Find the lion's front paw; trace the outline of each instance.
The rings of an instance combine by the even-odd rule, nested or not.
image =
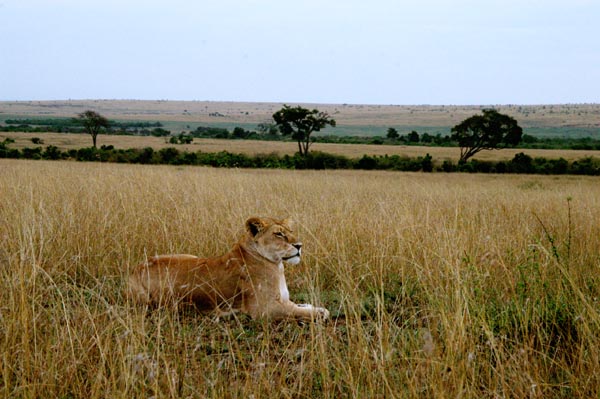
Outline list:
[[[302,310],[302,318],[307,319],[319,320],[324,321],[329,319],[330,315],[329,311],[326,308],[316,307],[310,304],[298,304],[297,307]]]
[[[316,309],[315,307],[315,312],[317,319],[322,320],[324,321],[329,319],[330,317],[330,313],[327,309],[319,307],[317,307]]]

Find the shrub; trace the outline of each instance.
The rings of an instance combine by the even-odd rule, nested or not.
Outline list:
[[[428,152],[425,157],[421,159],[421,169],[425,172],[432,172],[433,170],[433,164],[432,157]]]
[[[52,146],[47,146],[46,149],[42,155],[43,159],[54,160],[58,160],[63,158],[63,153],[55,146],[50,145]]]
[[[587,157],[580,160],[573,162],[570,169],[570,173],[582,175],[600,175],[600,160],[592,157]]]
[[[33,148],[23,148],[22,153],[24,158],[29,159],[42,159],[42,147],[35,147]]]
[[[180,153],[178,150],[172,147],[168,147],[162,149],[158,151],[158,155],[161,163],[170,164],[179,164],[178,160]]]
[[[326,169],[353,169],[352,161],[348,158],[344,156],[326,153],[317,151],[313,151],[303,156],[299,154],[295,154],[293,158],[293,166],[297,169],[315,169],[319,170]]]
[[[356,166],[357,169],[372,170],[377,168],[378,165],[377,158],[366,155],[362,155],[364,156],[357,161]]]
[[[470,168],[469,172],[487,173],[491,173],[495,172],[495,162],[476,160],[478,159],[472,159],[468,162]],[[464,164],[463,167],[465,166]]]
[[[156,163],[156,162],[154,157],[155,153],[152,147],[147,147],[141,150],[140,150],[134,162],[138,163],[147,164]]]
[[[568,172],[569,165],[568,161],[563,158],[555,159],[535,158],[534,162],[536,173],[549,174],[564,174]]]
[[[83,148],[76,150],[76,154],[75,156],[76,160],[81,161],[98,161],[100,160],[99,151],[101,151],[93,147],[86,147],[88,148]]]
[[[510,162],[509,167],[511,172],[516,173],[534,173],[533,161],[532,157],[523,153],[517,153],[514,157]]]
[[[442,164],[441,169],[444,172],[448,172],[446,173],[454,172],[457,170],[457,166],[450,160],[444,160]]]

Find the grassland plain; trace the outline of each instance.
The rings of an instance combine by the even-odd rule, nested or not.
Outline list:
[[[325,129],[323,133],[337,135],[384,136],[388,127],[396,127],[402,134],[415,130],[432,134],[449,134],[450,128],[483,109],[492,107],[517,119],[527,134],[546,136],[595,137],[599,135],[600,104],[513,105],[479,105],[465,106],[443,105],[372,105],[350,104],[298,104],[308,108],[315,108],[328,113],[338,122],[335,129]],[[201,125],[233,129],[236,125],[253,131],[258,123],[272,122],[272,114],[282,107],[284,103],[256,103],[201,101],[147,101],[125,100],[70,100],[66,101],[24,101],[18,102],[0,101],[0,122],[6,119],[36,117],[73,117],[89,108],[113,120],[160,121],[168,129],[176,133],[182,130],[192,130]]]
[[[600,393],[600,224],[600,186],[595,178],[576,177],[510,176],[376,172],[249,170],[8,160],[0,160],[0,396],[5,397],[115,398],[386,397],[598,397]],[[325,324],[270,323],[254,321],[242,316],[220,321],[189,309],[147,309],[129,302],[122,292],[129,268],[147,256],[159,253],[221,254],[229,249],[249,215],[291,216],[299,222],[299,232],[306,250],[302,264],[286,269],[292,299],[323,305],[332,310],[333,320]]]
[[[151,147],[156,150],[169,147],[192,152],[201,151],[210,153],[224,151],[254,155],[275,153],[281,155],[287,154],[292,155],[297,152],[297,146],[295,142],[215,139],[194,139],[193,144],[179,145],[168,144],[164,138],[144,136],[124,136],[98,135],[98,145],[112,145],[119,149]],[[358,159],[364,155],[397,155],[415,158],[429,153],[433,158],[435,162],[441,163],[445,160],[457,161],[461,152],[458,147],[439,147],[384,145],[350,144],[316,143],[311,146],[311,151],[319,151]],[[91,146],[91,137],[86,134],[40,133],[16,133],[0,132],[0,142],[9,137],[16,141],[9,146],[14,148],[37,147],[30,140],[35,137],[42,139],[43,143],[42,148],[52,144],[62,150],[77,149]],[[571,161],[578,160],[587,157],[600,157],[600,150],[555,150],[533,149],[504,149],[499,151],[493,150],[480,152],[473,158],[484,161],[512,160],[515,154],[523,152],[533,157],[541,157],[549,159],[557,159],[561,157]]]

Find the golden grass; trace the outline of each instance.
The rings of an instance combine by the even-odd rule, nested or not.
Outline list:
[[[595,178],[575,177],[457,175],[380,172],[233,170],[203,168],[0,160],[0,397],[130,398],[135,397],[328,397],[597,397],[600,393],[599,271],[600,267],[600,186]],[[150,254],[183,252],[205,256],[223,253],[232,245],[250,215],[290,216],[297,220],[306,255],[301,265],[286,269],[292,299],[324,305],[333,312],[333,320],[326,325],[254,322],[243,316],[222,322],[189,310],[162,309],[151,310],[132,304],[121,293],[129,268]]]
[[[112,145],[116,148],[138,148],[151,147],[155,149],[174,147],[180,150],[211,152],[228,151],[234,153],[242,153],[250,155],[276,153],[281,155],[286,154],[292,155],[297,152],[297,144],[293,142],[285,142],[242,140],[204,139],[194,139],[193,143],[188,145],[175,145],[167,143],[164,138],[152,137],[103,135],[98,135],[98,145]],[[355,158],[359,158],[365,155],[397,155],[409,157],[416,157],[423,156],[428,153],[438,162],[445,160],[458,160],[460,153],[459,148],[410,146],[347,144],[316,143],[311,146],[311,151],[320,151]],[[43,146],[54,145],[62,150],[71,149],[77,149],[91,146],[91,136],[84,134],[45,133],[16,133],[0,132],[0,142],[7,138],[12,138],[16,142],[10,145],[14,148],[35,147],[31,140],[34,136],[43,140]],[[482,151],[473,158],[487,161],[510,160],[518,153],[523,152],[533,157],[543,157],[549,159],[557,159],[561,157],[570,161],[577,160],[587,157],[600,157],[600,151],[594,150],[553,150],[531,149],[506,149],[491,151]]]

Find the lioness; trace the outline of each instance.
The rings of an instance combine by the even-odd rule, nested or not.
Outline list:
[[[200,310],[212,310],[221,315],[239,311],[249,314],[253,319],[262,318],[276,319],[291,318],[308,320],[317,319],[326,319],[330,316],[327,309],[313,306],[308,304],[298,305],[290,300],[284,272],[283,261],[292,264],[299,264],[302,244],[293,233],[293,222],[287,219],[281,220],[253,217],[246,221],[246,233],[233,247],[231,251],[220,257],[202,258],[191,255],[160,255],[152,257],[135,267],[129,279],[129,294],[138,301],[151,304],[182,301],[194,303]]]

